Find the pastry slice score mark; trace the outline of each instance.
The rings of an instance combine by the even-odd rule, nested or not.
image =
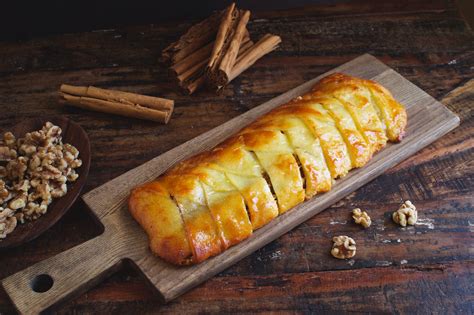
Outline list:
[[[217,191],[205,183],[202,183],[203,189],[205,193],[207,204],[220,232],[221,239],[225,248],[229,247],[240,242],[252,234],[253,230],[245,205],[244,201],[240,193],[234,190],[228,191]]]
[[[219,254],[225,247],[222,243],[217,225],[206,203],[203,189],[199,182],[199,178],[191,174],[185,174],[180,176],[166,175],[163,179],[168,183],[166,183],[171,195],[175,200],[182,215],[189,242],[193,251],[194,262],[200,262],[212,256]],[[171,182],[175,184],[170,185]]]
[[[262,173],[264,172],[255,155],[251,152],[246,150],[242,137],[236,137],[227,141],[227,149],[216,148],[213,152],[214,160],[213,167],[223,172],[229,180],[229,181],[240,193],[244,199],[253,229],[254,230],[262,226],[278,215],[278,206],[272,194],[270,187],[264,179]]]
[[[407,120],[407,114],[402,105],[395,100],[390,92],[381,86],[376,85],[372,82],[363,80],[365,85],[369,91],[371,96],[372,102],[378,109],[378,113],[386,128],[386,134],[389,140],[393,142],[399,142],[403,138]]]
[[[297,157],[300,162],[306,184],[305,185],[306,200],[310,198],[319,192],[325,192],[330,190],[332,185],[332,180],[330,172],[326,163],[324,155],[318,138],[314,137],[313,135],[301,119],[295,117],[287,118],[284,132]]]
[[[129,200],[129,208],[132,215],[145,230],[148,235],[152,252],[169,262],[180,265],[190,264],[193,258],[191,248],[186,233],[183,220],[176,204],[172,199],[165,187],[157,181],[154,181],[143,185],[133,190]]]
[[[262,117],[259,122],[253,124],[255,128],[261,130],[279,130],[287,139],[288,144],[293,152],[294,157],[300,169],[300,175],[303,180],[303,188],[305,191],[305,199],[309,199],[317,193],[328,191],[331,187],[332,183],[332,179],[320,145],[319,139],[313,135],[300,118],[288,115],[282,116],[278,112],[274,112],[270,117]]]
[[[272,131],[268,130],[258,130],[258,133],[245,128],[242,132],[247,149],[253,151],[262,167],[269,176],[273,188],[276,194],[279,208],[279,214],[283,213],[304,200],[303,180],[301,178],[298,165],[294,158],[292,149],[288,144],[286,138],[280,131],[276,130]]]
[[[342,74],[334,74],[323,79],[313,87],[313,91],[310,95],[313,97],[325,96],[329,96],[338,100],[346,109],[352,117],[358,129],[364,137],[370,148],[371,156],[385,146],[387,139],[385,132],[385,126],[380,119],[374,104],[371,103],[370,93],[361,84],[361,80]]]
[[[202,166],[197,166],[192,172],[198,176],[204,192],[205,200],[210,212],[216,223],[224,248],[227,248],[237,243],[251,235],[253,231],[251,223],[245,205],[243,197],[240,193],[229,180],[223,171],[216,166],[213,167],[213,163],[206,163]]]
[[[371,157],[370,148],[365,139],[359,131],[351,115],[337,99],[326,97],[318,97],[313,100],[323,106],[333,119],[347,146],[349,154],[351,155],[352,167],[357,168],[365,165]]]
[[[286,105],[282,106],[275,111],[282,115],[292,115],[300,119],[310,131],[314,137],[319,139],[328,168],[333,178],[345,176],[351,168],[352,163],[345,143],[333,120],[322,106],[309,100],[305,100],[300,98],[293,101]]]

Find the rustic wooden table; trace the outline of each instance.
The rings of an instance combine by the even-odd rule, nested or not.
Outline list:
[[[161,49],[186,29],[192,21],[155,25],[148,25],[40,38],[18,43],[4,42],[0,44],[0,124],[5,129],[27,117],[42,115],[65,115],[81,124],[89,134],[93,153],[87,191],[271,98],[363,53],[373,54],[456,112],[462,119],[460,127],[333,206],[227,270],[167,305],[160,305],[138,273],[127,265],[103,283],[54,310],[59,313],[146,313],[150,312],[193,313],[293,311],[305,313],[317,312],[474,313],[474,120],[472,116],[474,99],[474,35],[451,1],[413,1],[397,0],[375,4],[370,1],[332,6],[315,6],[284,11],[255,13],[249,28],[256,38],[268,32],[281,35],[283,42],[280,50],[266,57],[238,78],[219,97],[209,92],[201,92],[191,97],[182,95],[167,78],[166,69],[157,62]],[[61,83],[93,85],[173,98],[177,108],[168,126],[58,106],[57,91]],[[77,202],[63,219],[38,239],[20,247],[0,253],[0,279],[98,235],[101,231],[81,202]],[[351,261],[334,260],[329,253],[332,235],[349,234],[357,240],[358,255]],[[419,209],[419,224],[404,230],[391,223],[390,214],[405,199],[412,200]],[[373,228],[364,230],[351,223],[350,210],[357,206],[368,210],[375,222]],[[4,291],[0,291],[0,313],[13,313],[14,309]],[[459,85],[463,87],[445,96]]]

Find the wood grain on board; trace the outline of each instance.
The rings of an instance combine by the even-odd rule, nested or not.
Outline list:
[[[156,288],[162,301],[168,302],[257,250],[331,205],[456,127],[460,119],[443,105],[372,56],[366,54],[315,78],[177,147],[93,190],[83,196],[83,200],[101,221],[106,231],[98,237],[7,278],[2,283],[17,309],[24,313],[36,313],[64,300],[77,293],[88,288],[126,259],[131,261],[144,275],[149,283]],[[401,143],[388,145],[364,167],[350,172],[348,176],[338,180],[331,191],[304,202],[253,233],[248,239],[217,256],[194,266],[184,267],[173,266],[152,255],[148,248],[148,243],[144,233],[127,213],[127,198],[131,189],[135,186],[151,180],[165,171],[172,165],[186,158],[216,145],[261,115],[290,100],[309,91],[314,84],[323,77],[334,71],[377,81],[391,91],[396,99],[406,107],[409,119],[405,138]],[[40,294],[31,290],[30,285],[37,275],[47,274],[54,279],[54,284],[50,290]]]
[[[231,84],[221,95],[203,91],[190,98],[181,94],[167,78],[165,67],[157,63],[161,50],[195,21],[189,20],[150,25],[124,26],[99,31],[41,37],[25,41],[0,43],[0,123],[5,130],[26,118],[47,115],[65,115],[77,122],[87,131],[91,141],[92,162],[86,192],[280,94],[368,51],[438,100],[458,86],[463,92],[445,104],[459,115],[462,123],[459,127],[312,218],[180,297],[164,305],[156,298],[155,291],[132,264],[116,265],[118,271],[89,290],[53,309],[58,314],[143,313],[302,312],[455,313],[471,313],[474,308],[474,266],[469,244],[473,243],[474,172],[473,115],[473,88],[462,88],[474,75],[474,35],[452,0],[403,0],[378,2],[361,0],[329,5],[316,5],[288,10],[255,12],[249,26],[256,39],[269,31],[280,35],[284,42],[279,50],[263,58]],[[58,106],[57,89],[61,83],[92,85],[176,99],[177,108],[168,126],[120,117]],[[102,234],[102,229],[88,212],[83,202],[76,202],[64,218],[37,239],[0,256],[0,278],[4,278]],[[391,223],[390,214],[405,199],[411,199],[419,209],[420,223],[413,227],[402,229]],[[330,257],[331,237],[337,234],[350,235],[357,241],[358,248],[355,260],[339,261]],[[350,211],[355,207],[365,208],[374,220],[373,228],[365,230],[351,223]],[[0,287],[0,314],[14,314],[14,306]]]

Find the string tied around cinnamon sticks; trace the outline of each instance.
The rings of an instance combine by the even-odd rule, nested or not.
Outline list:
[[[169,99],[149,96],[115,90],[111,90],[103,89],[91,86],[75,86],[62,84],[60,88],[60,94],[62,98],[62,103],[89,110],[148,120],[167,124],[172,114],[174,107],[174,101]]]

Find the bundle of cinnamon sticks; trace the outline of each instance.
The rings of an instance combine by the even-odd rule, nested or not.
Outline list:
[[[250,16],[250,11],[238,9],[233,3],[223,11],[215,13],[203,21],[191,27],[181,38],[164,49],[162,53],[163,60],[171,64],[170,69],[171,74],[175,77],[179,85],[190,95],[204,85],[208,85],[217,90],[221,89],[256,62],[261,57],[276,49],[281,41],[280,36],[266,34],[255,44],[251,39],[247,27]]]

